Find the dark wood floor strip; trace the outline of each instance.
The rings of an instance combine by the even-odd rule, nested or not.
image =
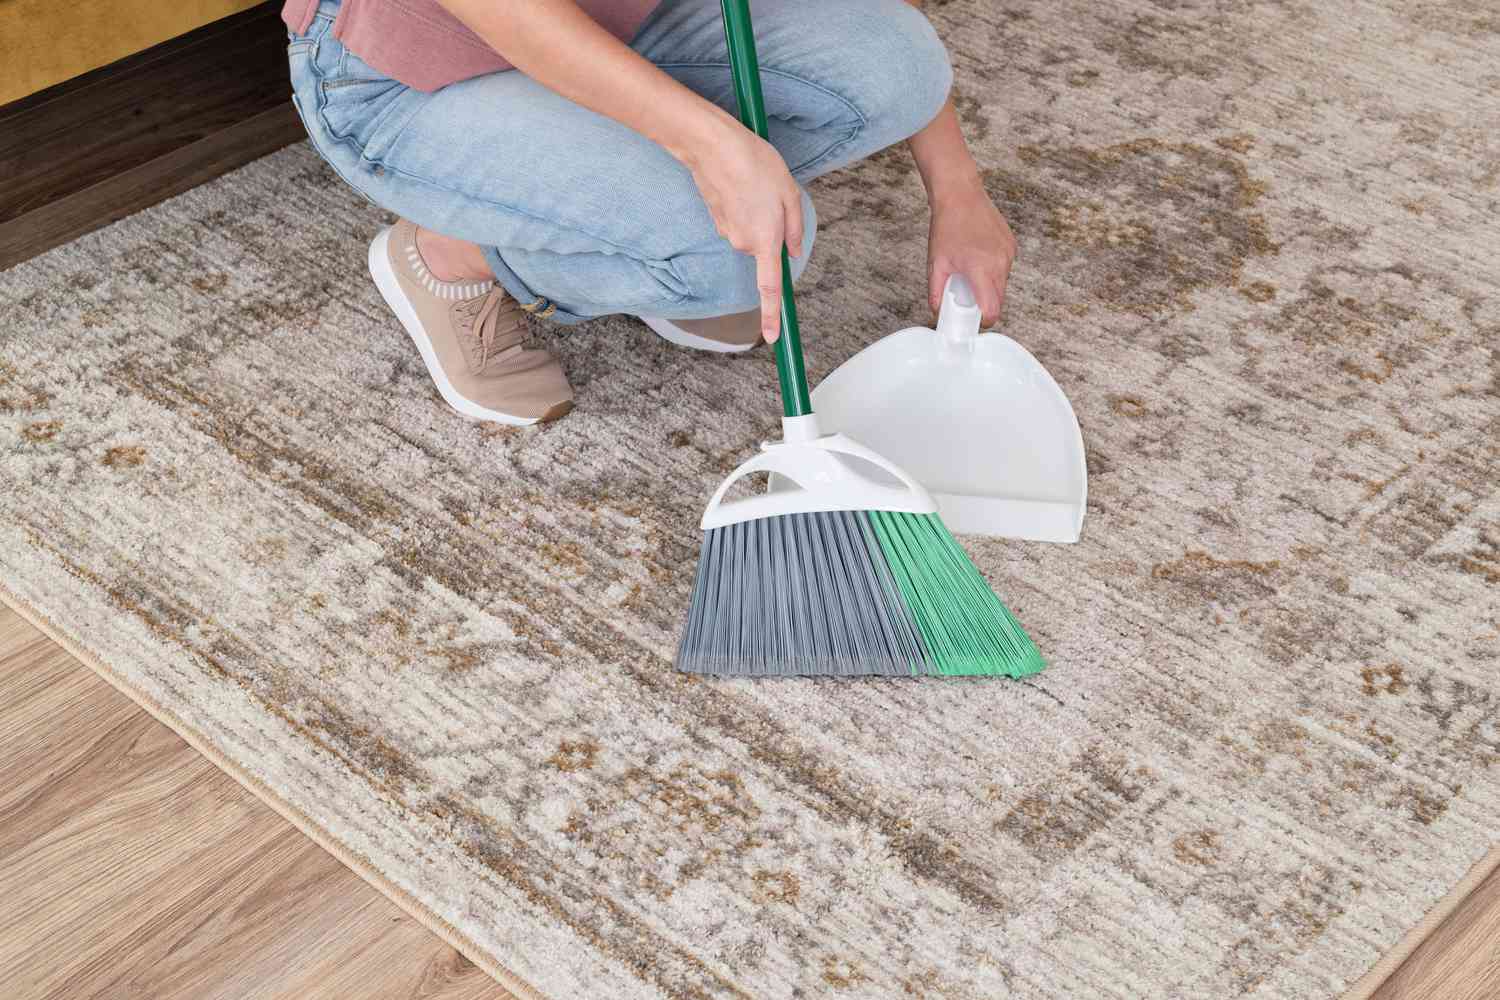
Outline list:
[[[0,108],[0,270],[187,189],[303,137],[304,131],[291,105],[283,26],[277,3],[267,2],[131,57]]]

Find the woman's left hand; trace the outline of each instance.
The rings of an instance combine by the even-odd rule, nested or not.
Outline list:
[[[974,184],[933,195],[929,247],[930,304],[934,314],[938,311],[946,280],[954,273],[963,274],[972,285],[986,326],[995,324],[1001,316],[1010,271],[1017,254],[1017,243],[1007,222],[976,177]]]

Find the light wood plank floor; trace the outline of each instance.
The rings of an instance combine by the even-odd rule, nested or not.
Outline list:
[[[1495,1000],[1500,997],[1500,869],[1492,872],[1425,940],[1418,948],[1373,994],[1371,1000]]]
[[[116,690],[0,604],[0,994],[9,1000],[111,998],[210,998],[510,1000],[510,994]]]
[[[0,983],[14,1000],[82,1000],[107,997],[208,998],[514,1000],[507,992],[92,672],[0,603]],[[1497,871],[1445,920],[1375,994],[1375,1000],[1493,1000],[1500,995],[1500,876]]]

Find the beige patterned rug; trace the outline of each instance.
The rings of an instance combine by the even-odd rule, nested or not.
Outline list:
[[[1090,515],[1076,547],[970,540],[970,550],[1052,661],[1030,682],[716,682],[679,677],[669,665],[696,559],[699,508],[718,479],[776,425],[770,357],[712,358],[672,348],[623,318],[544,333],[578,386],[578,411],[549,429],[514,431],[468,424],[444,409],[363,271],[364,245],[382,219],[299,146],[0,275],[0,580],[15,601],[522,994],[563,998],[676,998],[1331,997],[1360,976],[1491,846],[1500,817],[1500,12],[1492,3],[1030,3],[954,0],[933,9],[958,66],[963,117],[1023,243],[1006,329],[1047,364],[1075,401],[1090,452]],[[922,313],[923,200],[907,156],[893,152],[816,187],[824,231],[801,297],[814,376]]]

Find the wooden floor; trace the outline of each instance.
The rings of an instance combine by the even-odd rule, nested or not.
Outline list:
[[[113,998],[211,998],[508,1000],[510,994],[91,671],[0,604],[0,994],[7,1000]]]
[[[1500,869],[1489,875],[1438,927],[1423,943],[1372,995],[1372,1000],[1497,1000],[1500,996]]]
[[[0,604],[0,980],[6,1000],[113,998],[213,998],[506,1000],[508,993],[83,665]],[[1494,1000],[1500,996],[1500,876],[1489,877],[1375,993],[1376,1000]]]

